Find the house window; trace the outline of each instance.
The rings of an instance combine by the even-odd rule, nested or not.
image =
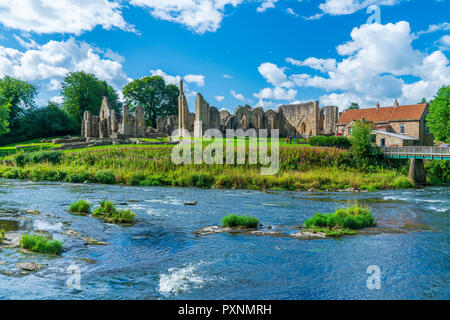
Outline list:
[[[405,133],[405,124],[400,124],[400,133],[403,134]]]
[[[430,132],[429,128],[427,124],[427,120],[428,112],[425,116],[424,123],[424,128],[425,134],[430,134]]]
[[[385,138],[381,138],[380,141],[380,143],[381,147],[385,147]]]
[[[348,129],[348,133],[349,135],[352,134],[352,129],[350,126]]]

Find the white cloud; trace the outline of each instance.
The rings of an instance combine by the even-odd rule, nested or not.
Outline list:
[[[294,16],[298,16],[298,14],[291,8],[287,8],[286,11],[287,13]]]
[[[204,86],[204,82],[205,78],[203,75],[195,75],[191,74],[184,76],[184,78],[187,83],[195,83],[197,86],[202,87]]]
[[[236,7],[244,0],[163,0],[130,0],[131,5],[147,8],[152,16],[156,18],[182,24],[198,33],[202,34],[206,32],[214,32],[219,28],[226,10],[228,6]]]
[[[338,53],[344,58],[340,61],[311,57],[303,61],[295,60],[291,58],[285,60],[293,65],[305,66],[323,72],[327,76],[320,76],[303,73],[290,75],[288,79],[300,87],[310,87],[322,89],[329,92],[321,97],[321,104],[333,104],[342,107],[348,106],[349,102],[357,102],[362,106],[374,105],[378,100],[382,104],[391,104],[397,97],[402,104],[416,103],[424,97],[428,99],[432,98],[441,86],[450,83],[450,66],[447,57],[440,51],[435,51],[430,54],[414,49],[412,43],[415,37],[411,32],[409,23],[402,21],[395,24],[390,23],[385,25],[375,24],[362,26],[351,31],[351,40],[337,47]]]
[[[292,58],[286,58],[286,62],[296,66],[305,66],[324,72],[332,71],[336,69],[336,60],[334,59],[320,59],[312,57],[309,58],[303,61],[296,60]]]
[[[446,31],[450,30],[450,23],[446,22],[442,22],[444,23],[430,25],[426,30],[419,31],[414,34],[414,37],[417,38],[421,36],[422,35],[431,33],[439,31]]]
[[[118,1],[102,0],[60,0],[56,1],[44,0],[0,0],[0,23],[7,28],[42,34],[55,33],[68,33],[79,34],[85,31],[90,31],[99,25],[108,30],[114,28],[118,28],[127,31],[134,31],[133,26],[128,25],[123,18]]]
[[[169,84],[173,84],[178,86],[182,78],[179,75],[175,76],[169,75],[162,70],[160,69],[156,69],[158,70],[151,70],[150,72],[152,76],[156,76],[154,75],[161,76],[165,81],[166,85]]]
[[[287,81],[287,77],[285,74],[283,69],[272,63],[262,63],[258,68],[259,73],[271,84],[275,86],[284,87],[288,87],[286,88],[292,87],[292,83],[289,81]]]
[[[280,100],[286,100],[291,101],[295,99],[297,92],[297,90],[293,89],[285,89],[280,87],[276,87],[274,88],[266,88],[262,89],[259,93],[255,93],[254,96],[257,98],[261,99]]]
[[[62,96],[55,96],[51,98],[50,101],[55,103],[60,104],[64,101],[64,97]]]
[[[260,13],[267,11],[266,10],[271,8],[275,8],[275,3],[279,2],[277,1],[279,0],[263,0],[261,5],[257,8],[257,12],[261,12]]]
[[[231,91],[230,89],[230,94],[236,99],[240,101],[247,102],[251,102],[251,100],[247,99],[242,95],[244,94],[238,93],[233,89]]]
[[[446,50],[450,51],[450,35],[445,35],[440,38],[439,43],[441,47],[442,50]]]
[[[26,35],[26,40],[19,36],[15,34],[13,36],[20,45],[25,48],[28,49],[38,48],[39,46],[39,44],[34,41],[29,35]]]
[[[222,102],[225,98],[224,96],[216,96],[214,97],[218,102]]]
[[[234,77],[230,75],[226,74],[225,75],[224,73],[223,78],[228,79],[234,79]]]
[[[43,81],[48,88],[58,88],[56,81],[60,81],[68,72],[79,71],[84,71],[92,73],[102,80],[105,80],[117,89],[121,89],[129,80],[122,68],[122,66],[119,62],[100,56],[92,46],[85,42],[78,42],[72,38],[66,41],[51,41],[37,48],[24,51],[23,52],[15,49],[0,46],[0,76],[8,75],[29,81]]]
[[[364,9],[371,5],[379,5],[392,6],[406,0],[325,0],[325,2],[320,4],[319,7],[323,13],[331,15],[345,15],[352,14],[357,11]]]

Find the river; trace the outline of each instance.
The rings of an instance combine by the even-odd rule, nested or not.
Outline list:
[[[184,188],[113,186],[91,184],[43,183],[15,180],[0,180],[0,227],[8,231],[25,232],[41,230],[51,233],[53,238],[64,241],[64,253],[58,257],[23,252],[10,248],[0,248],[0,299],[450,299],[450,288],[449,238],[450,188],[430,188],[414,190],[396,190],[367,193],[261,192],[257,191]],[[392,231],[343,237],[339,239],[303,240],[281,237],[222,234],[197,236],[192,232],[203,227],[218,224],[223,216],[232,213],[256,216],[262,224],[296,226],[317,212],[331,212],[345,204],[350,200],[357,200],[370,206],[379,226]],[[95,204],[105,198],[119,204],[119,208],[129,208],[137,214],[137,223],[132,226],[120,226],[106,223],[90,216],[71,215],[66,209],[73,202],[83,198]],[[24,275],[14,272],[16,263],[29,261],[44,265],[40,271]],[[380,289],[368,289],[368,266],[377,266],[380,270]],[[66,282],[70,278],[69,265],[80,270],[80,288],[68,288]],[[68,228],[83,236],[105,241],[110,245],[86,245],[82,238],[63,234]],[[198,201],[197,206],[185,206],[184,201]],[[39,210],[38,215],[26,210]]]

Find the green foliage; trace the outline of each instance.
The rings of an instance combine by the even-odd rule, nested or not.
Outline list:
[[[95,173],[95,182],[96,182],[104,184],[115,184],[116,182],[115,175],[110,171],[99,171]]]
[[[240,216],[235,214],[231,214],[222,218],[222,226],[225,227],[240,227],[251,228],[255,228],[257,227],[259,222],[257,218],[253,217],[250,217],[243,215]]]
[[[22,150],[13,155],[13,160],[16,166],[23,167],[27,164],[37,164],[45,162],[50,162],[48,163],[56,164],[60,163],[62,155],[62,151],[45,150],[33,152],[25,152]]]
[[[123,90],[123,94],[127,104],[131,106],[132,110],[139,106],[143,106],[145,111],[145,115],[148,125],[156,128],[156,123],[157,117],[165,117],[177,114],[177,99],[179,94],[179,90],[177,86],[172,84],[166,85],[164,79],[160,76],[153,76],[149,77],[144,77],[133,81],[126,85]]]
[[[9,76],[0,77],[0,136],[10,132],[10,135],[14,135],[14,131],[19,127],[19,120],[25,111],[33,108],[35,104],[34,100],[37,94],[37,89],[32,85],[27,82]]]
[[[90,213],[91,211],[91,204],[85,200],[80,200],[76,202],[75,202],[70,205],[69,211],[77,213]]]
[[[359,168],[365,170],[369,169],[373,166],[379,164],[379,160],[380,156],[379,150],[372,143],[372,139],[371,135],[372,129],[372,124],[364,122],[356,121],[352,131],[351,146],[350,151],[354,164]]]
[[[346,208],[342,208],[335,211],[335,213],[322,214],[320,213],[315,214],[312,218],[306,220],[304,224],[306,228],[313,227],[325,227],[332,228],[336,226],[340,228],[347,229],[360,229],[365,227],[369,227],[375,225],[375,221],[371,214],[371,210],[366,207],[361,207],[356,203]]]
[[[429,161],[425,161],[425,171],[427,174],[429,176],[434,180],[435,184],[440,184],[439,182],[447,184],[450,184],[450,161],[440,160],[433,160]]]
[[[351,104],[347,109],[347,110],[351,110],[358,109],[360,108],[358,103],[352,102]]]
[[[2,229],[0,231],[0,242],[4,241],[5,239],[5,231],[6,230]]]
[[[331,228],[329,227],[325,227],[310,226],[307,230],[314,233],[320,232],[325,233],[326,236],[331,237],[340,237],[346,235],[353,235],[357,234],[357,231],[346,228],[342,228],[338,226],[335,226]]]
[[[113,203],[105,200],[100,201],[100,207],[93,211],[93,215],[98,217],[102,219],[107,222],[114,223],[127,223],[134,222],[136,218],[136,214],[128,210],[117,210]]]
[[[349,148],[351,145],[350,139],[346,137],[340,136],[314,136],[309,139],[309,141],[310,145],[315,146],[328,147]]]
[[[62,89],[61,93],[64,99],[62,104],[64,108],[72,117],[79,128],[84,111],[90,111],[94,116],[99,114],[103,96],[107,97],[113,109],[120,112],[121,106],[117,92],[105,81],[99,80],[95,75],[81,71],[69,73],[62,82]]]
[[[20,242],[20,247],[36,252],[57,255],[61,254],[63,247],[63,243],[57,240],[53,240],[45,238],[41,235],[22,235]]]
[[[429,108],[429,113],[426,119],[427,120],[427,124],[433,134],[435,139],[439,141],[450,143],[450,86],[442,86],[439,90],[435,98],[431,102]]]
[[[392,183],[392,185],[396,188],[401,189],[405,189],[414,187],[414,183],[407,177],[403,176],[398,176]]]

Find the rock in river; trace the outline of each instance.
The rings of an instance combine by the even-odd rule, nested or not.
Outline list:
[[[30,262],[21,262],[23,263],[18,263],[16,266],[16,268],[22,270],[22,271],[31,272],[38,271],[43,266]]]

